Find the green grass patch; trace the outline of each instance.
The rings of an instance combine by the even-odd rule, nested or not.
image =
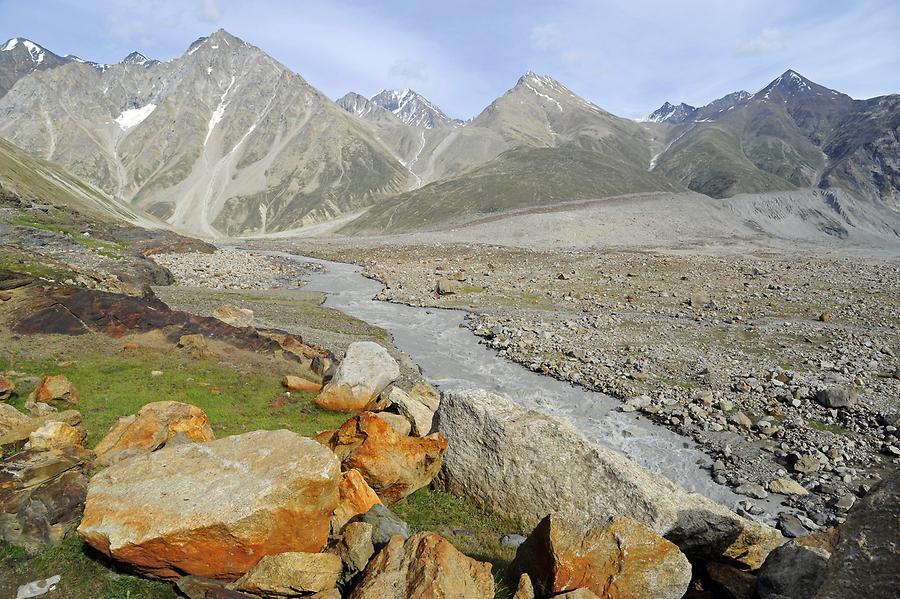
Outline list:
[[[53,266],[36,261],[32,256],[17,250],[2,248],[0,251],[0,269],[7,270],[14,272],[25,273],[39,278],[54,279],[61,279],[72,275],[73,273],[66,269]]]
[[[178,596],[170,583],[145,579],[113,571],[73,534],[62,541],[59,545],[46,548],[30,560],[22,549],[0,541],[0,569],[14,580],[24,582],[44,579],[59,574],[62,579],[55,592],[49,595],[55,598],[138,599],[173,599]],[[14,596],[15,588],[5,589],[0,582],[0,590],[6,590]]]
[[[147,403],[164,400],[175,400],[195,405],[206,411],[217,437],[227,436],[260,429],[274,430],[284,428],[305,436],[311,436],[322,430],[335,428],[346,420],[347,415],[323,410],[312,404],[312,394],[293,392],[281,408],[272,407],[274,400],[285,392],[280,384],[282,373],[253,367],[232,365],[209,359],[194,359],[180,353],[165,353],[142,348],[132,354],[82,360],[62,369],[54,361],[14,363],[11,367],[35,376],[63,373],[74,383],[79,392],[79,403],[74,407],[82,413],[83,423],[88,432],[87,447],[93,447],[104,436],[119,417],[136,413]],[[29,389],[23,385],[12,404],[22,410]],[[162,371],[162,376],[152,376],[151,371]]]
[[[393,511],[408,523],[414,532],[429,530],[442,535],[463,553],[475,559],[493,564],[498,598],[512,597],[517,581],[506,580],[507,569],[515,555],[515,549],[501,546],[500,541],[503,534],[521,532],[521,527],[512,520],[501,515],[480,509],[470,501],[430,487],[426,487],[417,491],[392,507]]]

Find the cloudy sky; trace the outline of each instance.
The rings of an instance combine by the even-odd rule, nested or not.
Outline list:
[[[192,41],[221,27],[268,52],[333,98],[351,90],[370,95],[384,88],[410,87],[429,97],[453,117],[470,118],[510,87],[528,69],[553,76],[584,97],[621,116],[634,118],[646,115],[666,100],[700,105],[737,89],[756,91],[789,67],[815,81],[858,98],[900,92],[900,5],[897,0],[792,0],[666,1],[616,0],[400,2],[247,0],[43,0],[39,3],[16,0],[0,0],[0,37],[25,36],[55,52],[103,62],[117,62],[133,49],[163,61],[181,55]]]

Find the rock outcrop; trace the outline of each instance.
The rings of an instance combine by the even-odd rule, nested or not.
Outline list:
[[[199,408],[189,404],[173,401],[160,401],[144,405],[137,414],[120,418],[110,431],[96,446],[95,451],[101,463],[112,463],[131,456],[154,451],[164,446],[177,435],[181,435],[188,440],[195,442],[211,441],[214,437],[207,415]]]
[[[493,598],[495,590],[490,564],[477,561],[462,554],[445,539],[433,532],[419,532],[405,541],[396,535],[370,562],[362,574],[359,582],[349,595],[350,599],[381,599],[399,597],[406,599],[427,599],[439,597],[452,597],[456,599],[478,599]]]
[[[164,578],[192,575],[235,580],[256,564],[263,556],[286,552],[317,552],[325,548],[332,514],[338,504],[339,464],[334,455],[317,443],[288,431],[257,431],[204,443],[194,443],[168,447],[115,464],[95,475],[90,483],[83,519],[77,532],[93,548],[148,575]]]
[[[443,467],[435,483],[449,492],[469,498],[485,508],[506,514],[527,526],[534,526],[547,514],[554,513],[567,520],[583,522],[586,527],[600,526],[613,517],[630,517],[675,543],[686,555],[706,558],[729,558],[754,569],[760,566],[768,553],[782,542],[781,534],[772,528],[740,517],[724,507],[699,495],[690,493],[668,480],[650,472],[615,451],[589,442],[571,425],[561,420],[522,408],[506,398],[480,390],[447,392],[442,398],[435,426],[449,441]]]
[[[447,449],[447,440],[440,432],[420,438],[400,435],[386,422],[370,412],[362,412],[344,423],[339,429],[320,434],[316,439],[335,453],[341,461],[343,470],[357,469],[369,485],[387,506],[393,504],[416,490],[429,484],[441,468],[442,457]]]
[[[358,411],[366,409],[371,402],[376,399],[380,392],[400,376],[399,365],[390,355],[385,348],[372,341],[350,343],[344,358],[338,367],[332,379],[315,399],[316,404],[323,408],[338,411]]]
[[[900,473],[894,472],[858,503],[841,526],[835,549],[828,563],[825,579],[817,595],[816,599],[842,599],[848,597],[863,597],[867,599],[885,599],[896,597],[900,584]]]
[[[0,538],[10,543],[24,547],[30,552],[35,552],[45,544],[58,542],[75,524],[81,513],[87,492],[88,482],[86,473],[89,455],[80,447],[71,445],[60,449],[46,450],[30,449],[11,456],[0,462]]]
[[[528,574],[535,587],[547,593],[556,594],[583,588],[588,589],[601,597],[626,597],[634,599],[680,599],[685,593],[691,580],[691,564],[674,544],[660,537],[638,522],[625,518],[616,518],[604,525],[584,531],[579,525],[551,515],[543,519],[519,548],[512,566],[515,574]]]

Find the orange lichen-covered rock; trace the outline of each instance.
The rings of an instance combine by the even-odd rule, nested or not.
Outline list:
[[[691,565],[676,545],[657,535],[642,524],[627,518],[614,518],[606,525],[584,531],[551,515],[543,519],[518,550],[513,565],[514,571],[528,574],[536,587],[553,594],[585,588],[602,597],[640,599],[679,599],[685,594],[691,579]]]
[[[482,599],[494,597],[495,591],[490,564],[477,561],[461,553],[447,540],[432,532],[420,532],[405,541],[398,534],[371,560],[361,576],[360,580],[350,595],[350,599],[381,599],[401,596],[407,599],[430,599],[440,597],[452,597],[456,599]]]
[[[26,449],[46,450],[59,448],[71,445],[82,446],[86,435],[85,431],[81,428],[77,428],[65,422],[56,421],[52,421],[44,424],[30,434],[29,439],[26,445]]]
[[[385,421],[370,412],[363,412],[344,423],[339,429],[321,434],[315,438],[332,450],[341,461],[343,470],[357,469],[369,485],[387,506],[393,504],[416,490],[429,484],[440,469],[443,455],[449,445],[441,432],[419,438],[400,435]]]
[[[188,574],[233,581],[253,567],[263,556],[287,552],[320,552],[327,542],[331,517],[337,505],[340,465],[334,454],[315,442],[285,430],[252,432],[204,443],[190,443],[169,447],[114,464],[91,478],[84,514],[78,533],[90,546],[146,575],[172,579]]]
[[[282,379],[282,384],[288,391],[298,391],[314,393],[318,393],[322,389],[322,385],[298,376],[291,375],[287,375]]]
[[[352,469],[342,473],[339,485],[339,502],[332,519],[332,530],[336,532],[341,530],[346,523],[356,516],[367,513],[374,505],[382,502],[376,493],[366,482],[358,470]]]
[[[46,403],[56,400],[72,403],[78,403],[78,392],[74,385],[69,381],[65,375],[59,374],[60,375],[47,376],[42,378],[38,385],[29,397],[29,401],[33,401]]]
[[[214,436],[207,415],[199,408],[189,404],[173,401],[161,401],[147,404],[142,407],[138,414],[120,418],[107,435],[100,441],[95,449],[98,458],[104,463],[112,463],[124,457],[154,451],[164,446],[170,439],[179,434],[194,442],[204,442],[212,440]]]

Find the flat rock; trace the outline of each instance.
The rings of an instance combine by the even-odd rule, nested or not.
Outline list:
[[[686,592],[692,576],[691,566],[686,556],[672,543],[662,538],[638,522],[627,518],[616,518],[604,525],[584,531],[579,524],[564,522],[561,518],[551,515],[543,519],[518,550],[512,568],[515,573],[527,573],[535,586],[553,594],[585,588],[602,597],[627,597],[637,599],[680,599]]]
[[[137,414],[120,418],[107,435],[97,444],[95,451],[100,461],[107,464],[115,462],[126,457],[154,451],[164,446],[179,433],[191,441],[204,442],[212,440],[214,436],[207,415],[199,408],[189,404],[173,401],[161,401],[145,404]]]
[[[451,493],[468,498],[486,509],[503,513],[531,528],[548,514],[554,513],[569,521],[582,522],[586,528],[604,525],[611,517],[627,517],[642,523],[654,532],[674,542],[687,555],[712,559],[722,557],[736,560],[752,568],[758,568],[769,552],[781,543],[783,537],[773,528],[740,517],[724,507],[698,494],[690,493],[668,480],[645,469],[617,452],[590,442],[570,424],[562,420],[525,409],[506,398],[481,390],[446,392],[442,398],[434,429],[444,433],[449,442],[442,469],[435,483]]]
[[[442,434],[437,433],[420,438],[400,435],[386,422],[370,412],[362,412],[344,423],[339,429],[319,434],[316,439],[334,452],[341,461],[343,470],[357,469],[386,505],[391,505],[415,491],[429,484],[440,469],[443,455],[447,448],[447,440]]]
[[[12,405],[5,403],[0,403],[0,435],[4,435],[13,430],[30,422],[32,417],[19,411]]]
[[[385,348],[373,342],[352,342],[332,379],[315,399],[315,403],[323,408],[338,411],[357,411],[365,409],[377,397],[379,393],[400,376],[400,369],[398,363],[390,355]]]
[[[319,393],[322,388],[322,384],[294,375],[285,375],[282,381],[282,385],[289,391],[297,391],[313,393]]]
[[[231,305],[223,305],[216,308],[213,312],[213,317],[229,325],[240,328],[252,326],[254,316],[254,312],[250,309],[238,307]]]
[[[122,461],[96,474],[91,480],[83,520],[77,532],[93,548],[147,575],[172,579],[190,575],[227,579],[237,579],[266,555],[288,552],[319,552],[326,546],[332,514],[338,504],[339,463],[332,453],[315,442],[285,430],[252,432],[204,443],[192,443],[170,447]]]
[[[776,478],[769,482],[768,487],[769,491],[773,493],[788,495],[808,495],[809,491],[799,483],[791,479],[783,478]]]
[[[285,552],[278,554],[265,556],[247,573],[231,585],[232,589],[268,597],[293,597],[326,591],[335,588],[342,569],[342,561],[339,556],[328,553]]]
[[[369,563],[349,597],[351,599],[382,599],[400,597],[407,599],[428,599],[440,597],[459,599],[482,599],[494,597],[494,582],[489,563],[479,562],[462,554],[449,541],[432,532],[420,532],[405,541],[399,536],[395,536]]]

